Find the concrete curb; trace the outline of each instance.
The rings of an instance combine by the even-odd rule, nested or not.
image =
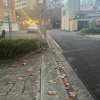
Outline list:
[[[73,88],[73,92],[74,90],[77,94],[77,100],[94,100],[92,96],[86,88],[85,86],[76,74],[75,72],[70,65],[63,55],[55,44],[50,36],[48,34],[48,41],[50,41],[50,42],[53,46],[55,48],[56,52],[55,52],[57,57],[58,57],[60,61],[64,66],[64,71],[67,75],[69,79],[71,82],[71,87]]]
[[[68,98],[68,94],[67,94],[66,90],[62,81],[60,83],[59,80],[60,78],[59,77],[60,75],[59,70],[55,70],[55,67],[57,67],[55,60],[53,59],[53,55],[51,51],[52,50],[49,50],[45,51],[42,55],[42,59],[41,74],[41,100],[66,100],[64,99]],[[49,91],[57,91],[57,94],[53,95],[51,95],[47,93]],[[49,80],[52,80],[56,82],[56,83],[49,82]],[[49,62],[51,64],[48,64],[48,60]],[[49,74],[49,71],[53,71],[51,72]]]

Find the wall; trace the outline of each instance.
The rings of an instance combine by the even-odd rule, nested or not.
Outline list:
[[[16,21],[16,17],[15,8],[15,1],[13,0],[8,0],[9,4],[9,8],[10,12],[9,11],[10,17],[10,21]]]
[[[33,7],[36,3],[36,0],[26,0],[26,8],[29,9],[33,9]]]
[[[2,9],[4,9],[3,4],[3,0],[0,0],[0,15],[0,20],[4,20],[4,10],[1,10]]]

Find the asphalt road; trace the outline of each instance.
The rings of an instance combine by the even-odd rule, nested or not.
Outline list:
[[[100,100],[100,40],[98,40],[88,37],[79,35],[73,32],[68,32],[57,30],[52,30],[48,32],[50,33],[50,34],[53,38],[59,45],[62,49],[63,50],[63,54],[68,61],[79,77],[85,85],[86,87],[93,96],[95,99],[96,100]]]

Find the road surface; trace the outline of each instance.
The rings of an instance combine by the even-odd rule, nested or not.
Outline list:
[[[100,40],[95,39],[88,37],[79,35],[74,32],[67,32],[59,30],[50,30],[49,32],[50,34],[53,38],[58,44],[61,48],[63,50],[63,54],[70,64],[73,69],[74,69],[76,73],[85,85],[86,87],[93,96],[95,99],[96,100],[100,100]]]

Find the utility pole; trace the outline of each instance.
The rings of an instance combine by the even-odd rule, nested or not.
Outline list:
[[[8,18],[9,30],[9,38],[11,38],[11,32],[10,23],[10,19],[8,14]]]
[[[45,40],[47,38],[46,31],[46,11],[45,0],[43,0],[44,13],[43,16],[44,14],[44,32]]]

